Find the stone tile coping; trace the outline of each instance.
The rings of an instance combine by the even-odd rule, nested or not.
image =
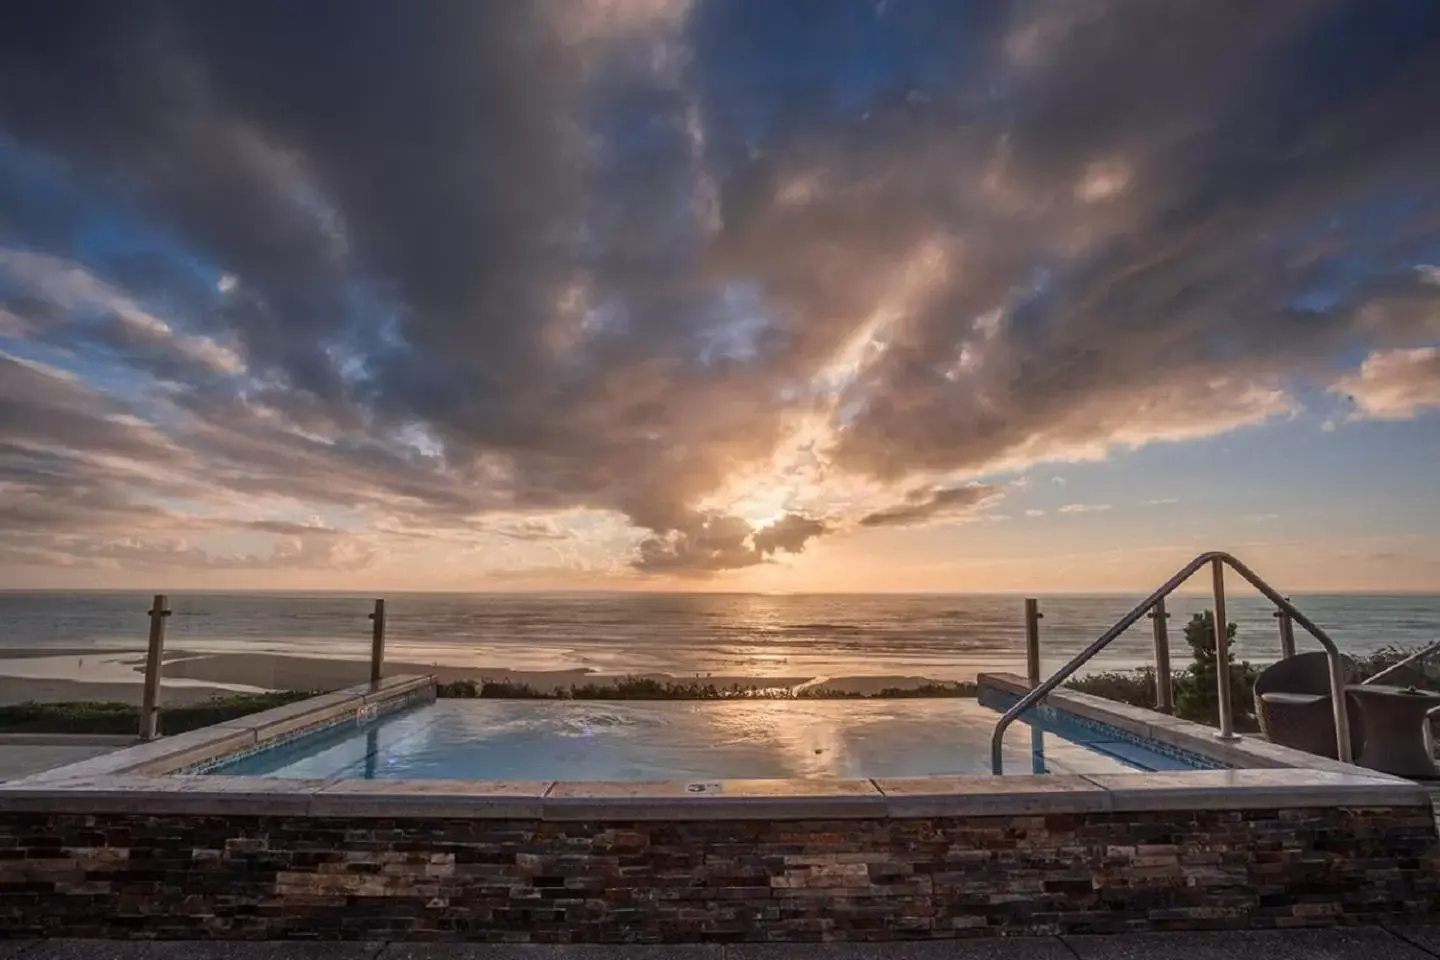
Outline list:
[[[808,820],[998,816],[1178,810],[1431,806],[1427,789],[1407,781],[1325,771],[1272,769],[1195,771],[1074,776],[1035,775],[825,780],[755,780],[591,782],[293,780],[243,777],[110,775],[53,781],[35,778],[0,785],[0,812],[44,812],[407,818],[473,818],[559,821]]]
[[[1299,768],[1361,775],[1373,778],[1397,779],[1382,773],[1273,743],[1257,735],[1242,735],[1232,742],[1217,739],[1215,728],[1146,709],[1067,689],[1056,689],[1041,702],[1063,712],[1109,725],[1138,736],[1210,758],[1234,768]],[[1028,693],[1030,688],[1026,679],[1012,673],[981,673],[976,682],[1016,696]]]
[[[240,751],[298,729],[349,713],[365,705],[397,698],[434,684],[434,678],[429,676],[405,675],[383,679],[376,688],[367,683],[177,735],[163,737],[81,762],[55,768],[13,784],[26,784],[95,779],[115,775],[158,775],[219,756]]]

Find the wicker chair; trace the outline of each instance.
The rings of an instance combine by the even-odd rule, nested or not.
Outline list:
[[[1254,689],[1257,716],[1264,733],[1272,742],[1334,759],[1337,755],[1334,718],[1332,710],[1328,658],[1325,652],[1307,652],[1274,663],[1259,674]],[[1364,738],[1362,713],[1354,699],[1347,695],[1346,701],[1353,755],[1358,755]],[[1343,656],[1344,683],[1357,683],[1358,675],[1354,662]]]

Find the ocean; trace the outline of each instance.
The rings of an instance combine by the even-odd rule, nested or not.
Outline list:
[[[871,675],[914,675],[966,680],[982,669],[1020,667],[1024,660],[1023,601],[1019,596],[973,595],[513,594],[388,594],[388,658],[430,664],[532,670],[586,669],[601,675],[652,674],[770,678]],[[167,650],[352,658],[368,657],[371,599],[348,595],[175,594],[167,627]],[[139,593],[0,593],[0,659],[0,676],[24,675],[15,665],[42,652],[57,664],[78,654],[145,649],[149,597]],[[1349,652],[1366,653],[1387,645],[1418,647],[1440,639],[1440,596],[1297,595],[1291,599]],[[1057,596],[1040,598],[1042,655],[1047,668],[1059,665],[1094,639],[1139,600],[1138,596]],[[1259,663],[1278,657],[1278,629],[1265,600],[1237,592],[1227,606],[1238,627],[1236,655]],[[1151,624],[1143,619],[1089,669],[1130,666],[1151,662]],[[1210,605],[1208,596],[1178,594],[1170,600],[1173,659],[1177,668],[1189,661],[1180,630],[1185,617]],[[1319,647],[1297,627],[1299,649]]]

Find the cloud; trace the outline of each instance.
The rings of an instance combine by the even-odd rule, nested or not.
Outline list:
[[[1434,403],[1414,348],[1435,342],[1439,288],[1425,271],[1439,234],[1440,13],[1424,5],[1307,2],[1252,6],[1187,0],[1165,5],[992,3],[823,4],[798,21],[779,4],[629,0],[432,4],[419,11],[376,0],[207,4],[159,1],[27,9],[0,28],[0,332],[14,358],[0,360],[0,539],[25,555],[137,564],[202,548],[214,562],[342,564],[402,556],[417,543],[501,546],[540,566],[555,543],[593,542],[643,572],[710,573],[759,565],[835,529],[925,522],[977,508],[970,484],[1042,464],[1095,460],[1148,444],[1211,436],[1292,415],[1302,381],[1325,382],[1356,347],[1375,352],[1342,382],[1363,416],[1409,416]],[[294,532],[213,527],[212,520],[286,523],[315,512],[352,514],[350,528]],[[771,499],[784,519],[761,531],[749,518],[711,504]],[[231,539],[196,548],[184,533]]]
[[[736,569],[762,564],[778,552],[799,553],[808,541],[827,532],[824,522],[797,515],[788,515],[770,525],[757,530],[739,517],[711,514],[698,516],[683,526],[671,529],[666,534],[647,538],[640,543],[636,568],[645,573],[666,573],[684,576],[701,576],[723,570]]]
[[[769,555],[781,551],[796,553],[801,552],[808,541],[824,534],[828,531],[827,524],[820,520],[796,514],[791,514],[783,517],[772,524],[756,530],[752,537],[754,548],[763,555]]]
[[[1003,495],[1003,486],[976,483],[959,487],[911,490],[904,498],[904,502],[866,515],[858,521],[861,527],[902,526],[915,525],[941,519],[952,519],[970,514],[978,507]]]
[[[1332,392],[1344,394],[1354,402],[1356,417],[1367,419],[1388,420],[1409,420],[1428,410],[1440,408],[1440,348],[1432,346],[1405,350],[1397,350],[1373,353],[1362,364],[1359,370],[1339,378],[1331,388]]]
[[[1072,503],[1060,507],[1058,512],[1065,514],[1074,514],[1087,513],[1106,512],[1112,510],[1112,505],[1108,504],[1098,504]]]
[[[522,518],[512,521],[497,521],[478,524],[479,528],[506,538],[525,541],[550,541],[570,539],[574,534],[560,526],[554,520],[549,518]]]
[[[1160,498],[1146,500],[1141,503],[1145,506],[1152,506],[1173,505],[1179,502],[1178,498],[1168,497]]]
[[[1042,509],[1036,509],[1032,508],[1025,511],[1025,517],[1036,518],[1046,516],[1046,511]]]
[[[141,307],[134,299],[74,263],[24,251],[0,249],[0,275],[21,298],[14,307],[44,305],[23,318],[25,339],[45,339],[42,333],[73,351],[85,338],[159,374],[183,374],[191,365],[198,374],[236,375],[244,371],[244,361],[234,350],[209,337],[186,335],[175,330],[170,324]]]
[[[566,39],[573,43],[602,41],[635,36],[652,37],[658,29],[662,33],[679,29],[684,23],[692,7],[691,0],[565,0],[565,2],[551,5],[547,11]]]
[[[269,552],[256,554],[220,553],[196,546],[182,539],[126,538],[108,540],[82,539],[56,541],[45,547],[30,547],[0,544],[0,560],[18,563],[36,562],[60,566],[158,571],[178,569],[223,571],[246,570],[278,571],[317,570],[351,572],[368,567],[375,557],[372,549],[352,542],[300,537],[283,538]]]

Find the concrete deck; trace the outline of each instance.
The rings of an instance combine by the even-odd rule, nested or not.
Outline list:
[[[49,734],[0,734],[0,782],[20,779],[108,754],[134,744],[138,738],[131,737]]]
[[[1154,960],[1257,960],[1433,960],[1440,957],[1440,926],[1410,925],[1383,929],[1376,927],[1318,930],[1153,934],[1111,936],[833,944],[822,943],[648,946],[434,944],[396,943],[121,941],[65,940],[0,942],[0,960],[462,960],[726,960]]]

